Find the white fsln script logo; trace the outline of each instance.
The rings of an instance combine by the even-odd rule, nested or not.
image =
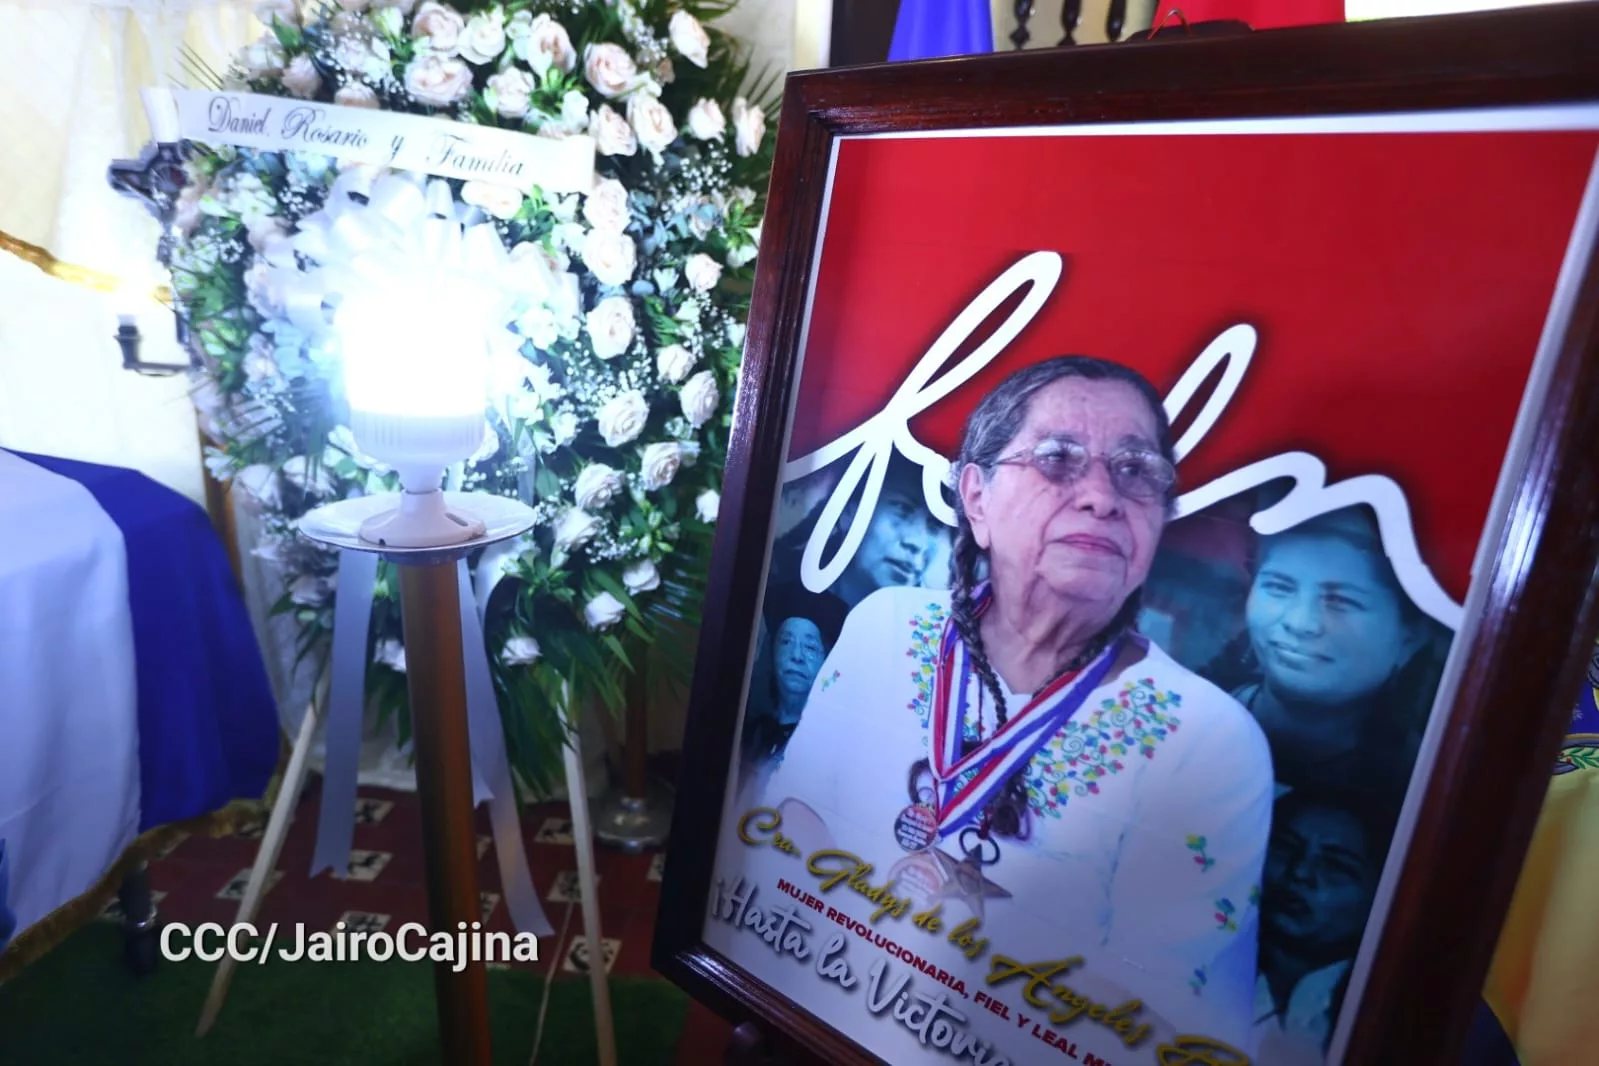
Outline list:
[[[848,456],[850,460],[824,507],[802,555],[800,579],[810,591],[823,591],[840,576],[863,542],[894,451],[920,466],[925,504],[940,521],[953,527],[955,518],[940,489],[950,475],[950,461],[914,438],[908,423],[962,386],[1001,353],[1040,311],[1060,281],[1065,262],[1058,253],[1037,251],[1008,268],[962,310],[925,353],[879,413],[829,443],[785,464],[784,481],[795,481]],[[1314,455],[1296,450],[1260,460],[1179,495],[1174,517],[1182,517],[1274,480],[1291,479],[1294,486],[1282,500],[1252,515],[1250,525],[1259,535],[1275,534],[1313,517],[1361,503],[1370,507],[1377,517],[1381,539],[1402,587],[1420,610],[1452,629],[1459,629],[1463,608],[1446,593],[1420,556],[1403,490],[1387,476],[1363,475],[1328,484],[1325,465]],[[1164,400],[1164,409],[1174,425],[1212,372],[1225,363],[1220,382],[1173,447],[1179,462],[1192,452],[1222,417],[1256,354],[1256,329],[1241,323],[1224,330],[1194,360]],[[1026,286],[1019,304],[971,353],[940,375],[939,371],[990,315]],[[861,499],[840,547],[825,563],[822,556],[857,488]]]

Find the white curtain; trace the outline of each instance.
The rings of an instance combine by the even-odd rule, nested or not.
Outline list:
[[[157,227],[139,203],[113,192],[105,178],[111,159],[136,157],[149,136],[138,88],[186,83],[179,50],[188,50],[216,71],[260,30],[246,0],[0,0],[0,235],[0,372],[0,446],[135,468],[200,502],[204,489],[195,426],[184,377],[147,378],[121,370],[121,353],[113,339],[120,315],[134,314],[143,335],[142,358],[154,362],[185,362],[174,340],[172,316],[151,295],[160,281],[154,261]]]

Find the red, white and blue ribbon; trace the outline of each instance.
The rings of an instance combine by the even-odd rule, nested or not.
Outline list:
[[[934,776],[939,838],[945,838],[972,824],[1018,768],[1024,766],[1071,718],[1103,680],[1120,651],[1121,638],[1113,640],[1085,668],[1058,676],[986,739],[962,756],[962,736],[969,697],[978,686],[967,648],[951,619],[944,627],[936,673],[929,743],[931,768]],[[976,591],[976,617],[980,618],[991,603],[990,587],[985,584]]]

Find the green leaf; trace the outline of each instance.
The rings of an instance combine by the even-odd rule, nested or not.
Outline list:
[[[303,33],[298,27],[284,23],[275,13],[272,17],[272,31],[289,58],[303,49]]]

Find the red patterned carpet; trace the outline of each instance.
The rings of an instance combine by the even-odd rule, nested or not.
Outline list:
[[[319,781],[314,778],[301,800],[255,924],[303,923],[308,930],[331,929],[342,919],[347,929],[397,929],[406,922],[427,923],[427,903],[418,806],[415,794],[363,787],[358,798],[350,877],[340,880],[326,873],[308,878],[318,817]],[[228,838],[186,837],[151,864],[151,884],[161,920],[188,924],[233,922],[262,836],[259,828]],[[527,807],[522,825],[533,879],[557,935],[565,922],[567,933],[557,946],[554,936],[541,943],[538,963],[509,963],[547,973],[553,964],[557,980],[584,980],[588,971],[569,813],[564,803]],[[596,846],[601,932],[609,974],[616,976],[656,976],[649,959],[659,893],[661,854],[630,855]],[[676,1059],[679,1066],[708,1066],[720,1062],[729,1031],[725,1023],[697,1004],[691,1007]],[[485,809],[479,809],[479,878],[486,930],[513,931],[503,902]],[[114,903],[105,917],[118,917]]]

